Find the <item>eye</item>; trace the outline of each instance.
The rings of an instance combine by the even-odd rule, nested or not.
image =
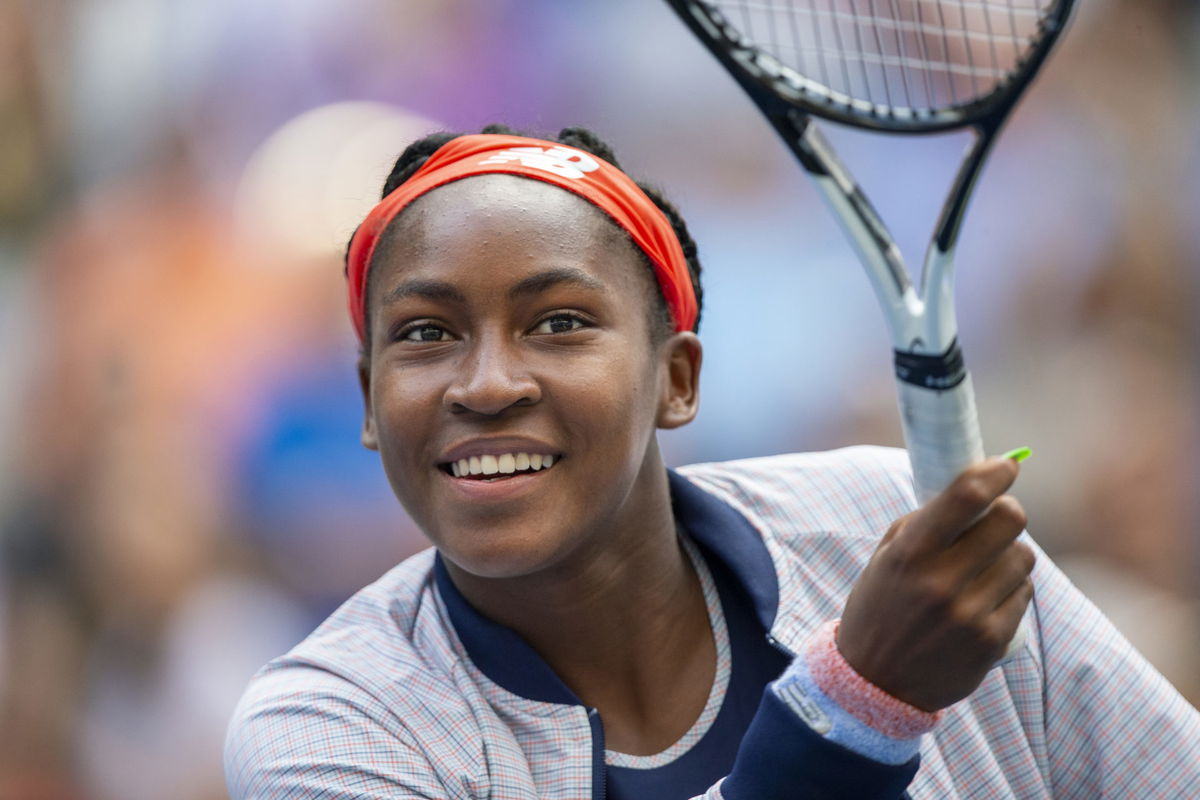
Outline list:
[[[418,323],[407,328],[403,331],[400,338],[404,341],[415,342],[438,342],[447,341],[451,338],[449,332],[439,325],[428,323]]]
[[[565,333],[580,329],[586,326],[585,321],[575,315],[563,313],[558,313],[544,319],[534,328],[533,332],[539,334],[554,334]]]

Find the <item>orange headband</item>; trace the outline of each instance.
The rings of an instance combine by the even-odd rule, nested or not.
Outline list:
[[[590,153],[549,141],[509,135],[478,134],[457,137],[438,149],[415,174],[380,201],[368,215],[352,237],[347,262],[350,315],[361,343],[365,337],[365,293],[369,268],[377,244],[390,222],[409,204],[432,189],[469,176],[496,173],[515,174],[547,182],[577,194],[607,214],[649,258],[677,331],[693,330],[698,314],[698,306],[683,250],[667,217],[624,172]]]

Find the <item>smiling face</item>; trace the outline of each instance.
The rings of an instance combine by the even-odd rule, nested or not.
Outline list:
[[[685,424],[695,415],[699,344],[690,332],[662,339],[652,335],[650,305],[658,289],[635,247],[598,209],[571,193],[536,180],[486,174],[458,181],[429,192],[404,211],[373,265],[368,313],[371,339],[362,371],[367,409],[363,443],[378,450],[393,489],[412,517],[454,566],[479,577],[515,577],[555,569],[670,522],[669,502],[654,429]]]

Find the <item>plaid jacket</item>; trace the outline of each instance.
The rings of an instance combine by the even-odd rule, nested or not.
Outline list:
[[[523,641],[469,609],[427,550],[402,563],[349,600],[300,645],[258,672],[238,707],[226,743],[226,777],[233,800],[429,798],[433,800],[600,800],[604,797],[602,730],[596,713],[582,705]],[[922,743],[920,769],[883,767],[832,744],[765,703],[744,741],[733,774],[703,795],[711,800],[814,796],[897,797],[906,789],[912,798],[1200,798],[1200,716],[1135,651],[1042,554],[1035,569],[1028,641],[1017,657],[989,674],[974,695],[950,708],[943,722]],[[793,455],[687,467],[671,476],[676,515],[689,535],[726,563],[745,588],[777,644],[794,653],[823,621],[838,617],[850,588],[889,524],[915,506],[904,452],[860,446],[828,453]]]

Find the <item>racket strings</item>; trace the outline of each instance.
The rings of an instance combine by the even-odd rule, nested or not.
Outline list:
[[[1042,23],[1057,0],[717,0],[711,4],[747,40],[809,80],[828,89],[842,101],[894,110],[932,111],[965,105],[990,94],[1010,80],[1042,34]]]

